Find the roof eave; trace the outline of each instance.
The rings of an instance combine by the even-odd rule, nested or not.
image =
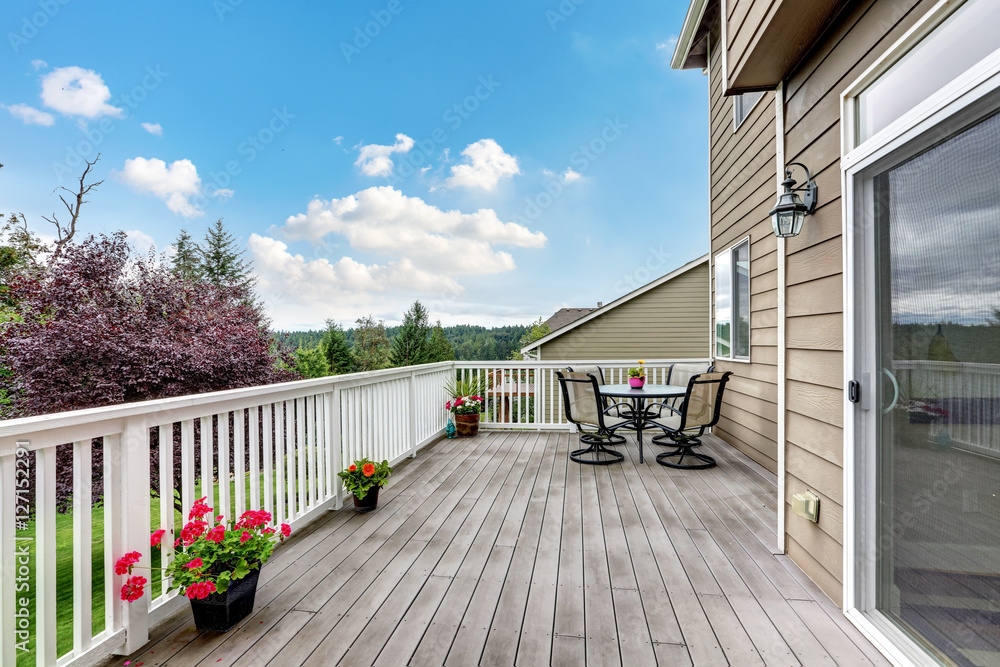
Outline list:
[[[692,0],[685,18],[670,64],[672,69],[688,69],[692,67],[688,63],[691,50],[695,43],[709,0]]]

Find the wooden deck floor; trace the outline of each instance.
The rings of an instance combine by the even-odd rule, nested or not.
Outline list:
[[[571,434],[550,432],[492,432],[474,439],[442,440],[396,470],[374,513],[359,516],[347,507],[303,527],[264,567],[254,615],[228,634],[195,631],[188,609],[153,630],[154,639],[140,652],[109,664],[180,665],[519,665],[737,665],[854,665],[888,664],[792,562],[774,554],[775,477],[719,441],[705,443],[721,464],[712,470],[680,472],[657,465],[651,455],[638,465],[637,448],[629,442],[625,463],[606,467],[582,466],[568,461]]]

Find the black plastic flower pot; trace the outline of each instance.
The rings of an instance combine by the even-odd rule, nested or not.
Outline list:
[[[248,573],[244,578],[231,582],[224,594],[214,593],[201,600],[195,599],[190,600],[196,628],[202,631],[226,632],[248,616],[253,611],[260,570],[259,566]]]
[[[353,496],[354,501],[355,511],[361,513],[370,512],[376,509],[378,500],[379,489],[382,487],[376,486],[369,488],[369,489],[364,498],[359,500],[357,496]]]

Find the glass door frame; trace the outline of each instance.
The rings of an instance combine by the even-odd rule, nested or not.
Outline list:
[[[855,101],[858,94],[951,13],[956,6],[945,1],[939,3],[841,95],[842,158],[841,162],[844,265],[844,585],[843,606],[845,615],[894,663],[906,665],[939,665],[944,664],[876,607],[878,534],[876,517],[878,481],[876,398],[879,378],[875,333],[876,317],[874,219],[871,177],[935,144],[955,132],[1000,108],[1000,51],[993,54],[865,142],[855,146]],[[861,403],[850,403],[845,389],[851,381],[861,382]]]

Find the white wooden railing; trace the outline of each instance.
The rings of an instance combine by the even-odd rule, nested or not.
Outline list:
[[[899,389],[898,407],[911,413],[922,412],[935,427],[935,434],[946,442],[958,445],[984,455],[1000,458],[1000,364],[929,361],[893,361],[893,368]],[[944,408],[947,414],[930,418],[934,413],[928,412],[927,406]]]
[[[148,628],[188,601],[158,587],[131,605],[118,600],[123,578],[114,574],[114,561],[127,551],[141,551],[140,567],[150,566],[149,533],[158,526],[168,530],[162,542],[163,565],[172,557],[175,525],[173,494],[177,491],[185,518],[196,497],[209,496],[217,513],[231,518],[248,509],[266,509],[280,522],[298,526],[342,504],[345,492],[336,474],[352,461],[363,457],[395,463],[441,437],[447,421],[445,385],[452,379],[477,377],[485,381],[487,405],[483,428],[568,429],[554,371],[567,366],[599,364],[609,383],[626,382],[628,363],[620,361],[531,362],[446,362],[84,410],[0,422],[0,667],[14,667],[29,638],[38,666],[88,665],[112,653],[132,653],[148,640]],[[57,643],[57,460],[60,447],[72,448],[72,511],[66,520],[72,522],[72,646]],[[101,559],[104,622],[94,622],[91,608],[95,590],[91,574],[95,557]],[[99,472],[104,501],[94,514],[92,494],[95,441],[104,460]],[[671,362],[708,360],[648,360],[650,382],[664,382]],[[103,554],[91,549],[97,522],[103,534]],[[30,490],[34,496],[34,512],[28,517],[24,495]],[[175,459],[174,437],[179,438],[180,460]],[[158,516],[150,516],[153,503],[159,502]],[[151,482],[158,474],[163,486]],[[174,484],[176,466],[180,482]]]

